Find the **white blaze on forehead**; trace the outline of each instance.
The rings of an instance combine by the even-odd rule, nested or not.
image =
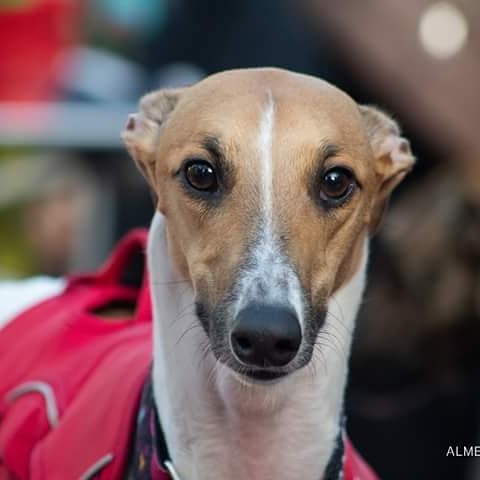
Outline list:
[[[268,89],[267,94],[267,101],[261,116],[257,148],[258,159],[260,166],[261,195],[259,208],[260,216],[254,247],[249,253],[250,257],[247,268],[242,275],[240,280],[236,313],[252,302],[280,305],[292,308],[298,317],[301,326],[303,326],[303,297],[300,283],[296,273],[281,247],[274,223],[275,211],[273,190],[273,158],[272,151],[275,122],[275,105],[272,93]]]
[[[262,172],[262,181],[263,203],[264,218],[268,235],[272,235],[271,231],[273,226],[272,218],[273,212],[272,200],[273,180],[272,155],[272,149],[274,122],[275,106],[271,91],[267,91],[268,98],[266,107],[263,112],[260,125],[259,146],[260,159]]]

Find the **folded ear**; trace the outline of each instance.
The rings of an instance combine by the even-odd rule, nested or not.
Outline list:
[[[377,179],[377,191],[373,200],[370,228],[371,235],[376,232],[383,217],[391,192],[403,179],[412,168],[415,162],[415,158],[412,154],[408,140],[401,136],[401,132],[397,123],[389,116],[375,107],[367,106],[359,106],[360,110],[371,145],[375,161],[375,168]]]
[[[122,138],[131,156],[152,188],[155,184],[155,151],[162,128],[177,104],[183,89],[168,89],[166,90],[159,90],[145,95],[140,101],[140,111],[129,116],[122,134]]]

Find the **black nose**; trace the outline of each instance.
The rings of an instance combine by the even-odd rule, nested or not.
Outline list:
[[[301,332],[299,322],[295,314],[288,307],[253,304],[248,306],[239,312],[236,325],[231,333],[231,344],[234,353],[241,362],[247,365],[262,367],[273,366],[278,367],[287,365],[297,354],[301,341]]]

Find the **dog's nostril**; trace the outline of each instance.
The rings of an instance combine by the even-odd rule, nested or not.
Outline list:
[[[288,340],[278,340],[275,345],[275,349],[279,352],[296,352],[298,348],[292,341]]]

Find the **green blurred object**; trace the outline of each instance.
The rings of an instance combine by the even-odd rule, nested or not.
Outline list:
[[[9,10],[27,7],[33,4],[35,2],[32,0],[0,0],[0,15],[2,12],[2,10]]]
[[[0,211],[0,279],[5,278],[18,278],[32,275],[37,272],[37,265],[28,247],[24,241],[24,236],[22,232],[21,217],[22,219],[22,206],[17,206]]]
[[[5,278],[17,278],[31,275],[36,272],[37,267],[34,259],[27,245],[24,240],[24,236],[22,230],[22,205],[19,203],[0,206],[0,279]],[[7,155],[0,154],[0,168],[15,162],[15,157],[9,154],[7,160]],[[0,188],[2,185],[2,180],[0,177]]]

